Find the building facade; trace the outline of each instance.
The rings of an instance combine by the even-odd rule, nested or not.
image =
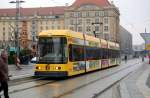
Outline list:
[[[133,48],[132,45],[133,47],[132,42],[132,37],[131,33],[121,26],[120,27],[120,46],[121,54],[124,55],[132,55],[133,51]]]
[[[145,49],[145,44],[144,43],[140,45],[133,45],[133,57],[137,57],[148,56],[149,52],[148,49],[146,52]]]
[[[108,2],[108,0],[77,0],[71,5],[69,7],[67,3],[66,6],[54,7],[33,8],[20,8],[20,12],[19,25],[19,38],[21,47],[27,47],[36,44],[36,37],[38,33],[39,32],[43,30],[54,29],[68,29],[85,33],[94,36],[116,42],[119,42],[119,18],[120,14],[118,8],[112,3]],[[0,9],[0,40],[1,42],[0,47],[7,46],[13,46],[15,43],[15,34],[16,10],[15,8],[13,9]]]

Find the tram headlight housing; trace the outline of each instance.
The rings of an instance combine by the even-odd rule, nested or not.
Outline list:
[[[62,67],[58,66],[54,68],[57,70],[61,70],[61,68]]]
[[[42,68],[38,66],[37,65],[36,69],[39,70]]]

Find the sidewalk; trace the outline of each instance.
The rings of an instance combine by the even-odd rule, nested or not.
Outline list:
[[[16,69],[16,66],[14,65],[8,65],[9,70],[10,80],[18,79],[23,78],[30,77],[34,75],[34,66],[36,65],[32,64],[28,64],[30,65],[20,65],[22,69],[20,70]]]
[[[150,80],[150,64],[148,64],[148,59],[146,59],[144,63],[136,70],[122,81],[121,80],[120,87],[121,98],[150,98],[150,88],[148,87],[150,83],[149,84]]]

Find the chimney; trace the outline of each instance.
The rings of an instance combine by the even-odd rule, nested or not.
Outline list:
[[[68,7],[68,3],[65,3],[65,6]]]

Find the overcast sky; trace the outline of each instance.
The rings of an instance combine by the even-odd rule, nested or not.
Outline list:
[[[141,38],[139,34],[143,32],[145,32],[145,27],[147,30],[147,32],[150,32],[150,8],[149,3],[150,5],[150,0],[113,0],[115,5],[119,8],[120,12],[120,24],[128,30],[133,36],[133,44],[140,44],[144,43],[143,39]],[[25,0],[23,1],[27,1],[20,6],[25,7],[37,7],[54,6],[64,6],[65,4],[66,3],[71,4],[76,0]],[[1,0],[0,7],[1,8],[6,8],[15,7],[15,4],[9,4],[10,1],[13,1],[11,0]]]

